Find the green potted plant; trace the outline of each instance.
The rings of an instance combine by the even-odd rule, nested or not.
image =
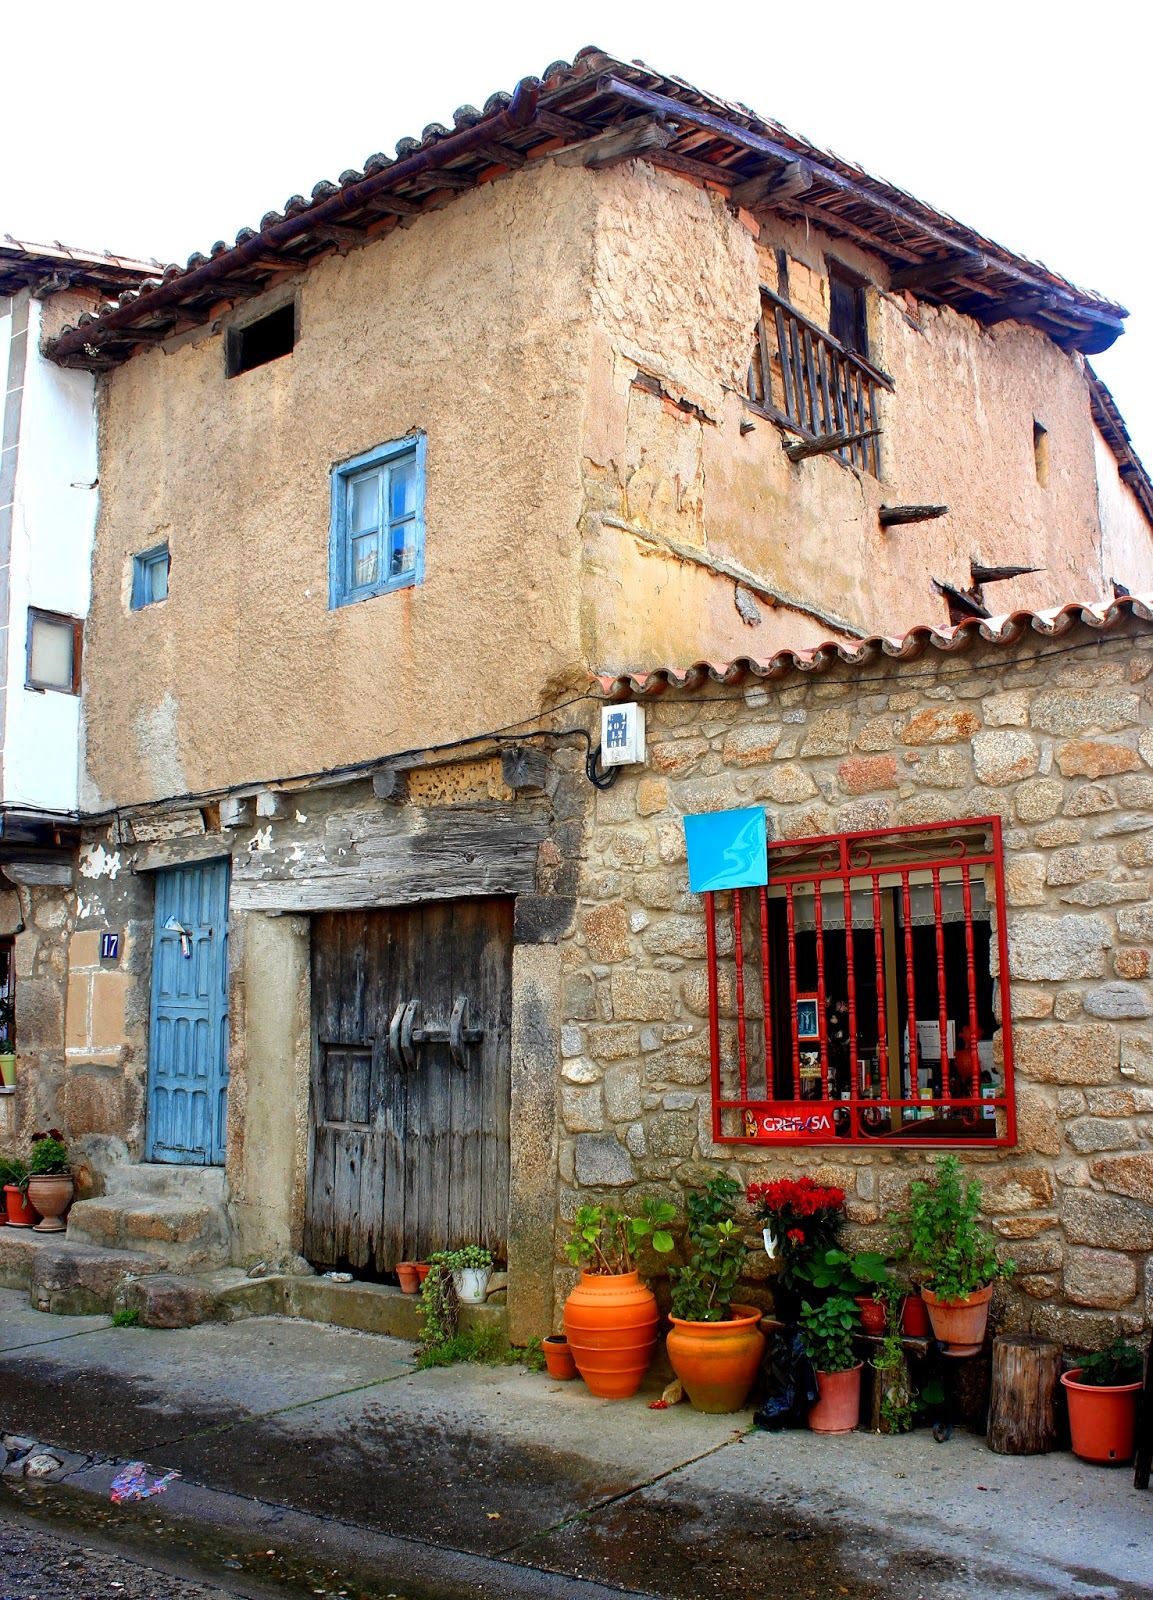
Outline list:
[[[804,1301],[800,1316],[800,1334],[803,1348],[816,1369],[819,1398],[809,1413],[809,1426],[814,1432],[851,1432],[858,1424],[860,1412],[860,1386],[862,1363],[856,1359],[853,1340],[860,1329],[859,1309],[851,1297],[837,1294],[816,1305]]]
[[[570,1294],[564,1308],[565,1333],[578,1370],[592,1393],[605,1398],[625,1398],[636,1392],[650,1363],[657,1336],[658,1314],[655,1296],[640,1280],[636,1262],[640,1251],[646,1244],[659,1253],[669,1253],[675,1244],[667,1226],[677,1217],[674,1205],[648,1197],[641,1204],[639,1215],[631,1216],[601,1204],[581,1206],[576,1213],[565,1255],[581,1272],[580,1281]]]
[[[672,1269],[672,1329],[667,1338],[667,1354],[694,1408],[711,1413],[729,1413],[742,1407],[757,1373],[766,1340],[759,1327],[762,1312],[755,1306],[735,1304],[733,1299],[747,1254],[743,1233],[734,1219],[735,1201],[741,1186],[720,1172],[702,1189],[688,1195],[687,1262]]]
[[[978,1221],[982,1185],[975,1179],[963,1179],[956,1156],[948,1156],[936,1163],[930,1179],[913,1181],[909,1208],[902,1221],[907,1231],[908,1254],[922,1267],[929,1282],[921,1287],[934,1333],[949,1356],[966,1356],[978,1353],[984,1340],[993,1283],[1013,1273],[1013,1262],[999,1262],[992,1235]]]
[[[881,1252],[847,1252],[834,1247],[820,1250],[796,1266],[795,1274],[798,1281],[809,1286],[811,1301],[837,1294],[852,1297],[859,1306],[863,1331],[872,1334],[884,1333],[886,1324],[886,1306],[883,1294],[891,1279],[885,1257]]]
[[[11,994],[0,995],[0,1087],[5,1091],[12,1091],[15,1086],[16,1063],[15,1007],[14,998]]]
[[[1061,1381],[1066,1390],[1073,1452],[1082,1459],[1105,1464],[1126,1465],[1134,1455],[1138,1398],[1142,1387],[1143,1357],[1139,1349],[1117,1338],[1106,1350],[1086,1356],[1078,1367],[1062,1375]]]
[[[480,1304],[484,1302],[493,1266],[493,1260],[490,1250],[476,1245],[469,1245],[447,1253],[446,1260],[459,1301],[463,1304]]]
[[[0,1157],[0,1182],[3,1186],[6,1223],[18,1227],[32,1227],[36,1220],[36,1211],[28,1200],[26,1190],[28,1167],[21,1159],[13,1157]]]
[[[805,1284],[805,1267],[812,1258],[834,1246],[837,1230],[844,1216],[845,1194],[840,1187],[817,1184],[810,1176],[749,1184],[745,1197],[762,1229],[763,1244],[770,1259],[778,1263],[778,1275],[773,1286],[774,1308],[783,1321],[796,1321]]]
[[[33,1133],[26,1186],[27,1197],[43,1219],[36,1225],[36,1231],[50,1232],[65,1231],[64,1215],[71,1203],[74,1193],[74,1179],[70,1169],[67,1148],[60,1130],[53,1127],[46,1132]]]

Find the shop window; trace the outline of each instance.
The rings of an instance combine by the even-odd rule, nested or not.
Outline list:
[[[139,609],[166,599],[168,595],[170,556],[168,546],[163,544],[133,557],[132,609]]]
[[[330,606],[337,607],[420,582],[423,576],[424,436],[420,435],[386,444],[336,467],[333,472],[330,548]]]
[[[1011,1041],[1007,1027],[996,1046],[994,969],[1007,974],[1000,820],[987,817],[960,823],[767,843],[767,884],[706,895],[714,1136],[720,1142],[931,1145],[1015,1143]],[[1003,977],[998,1010],[1008,1017],[1007,980]],[[735,1010],[735,1025],[721,1024]]]
[[[78,619],[29,607],[27,639],[26,687],[38,691],[49,690],[76,695],[80,693],[80,677],[83,623]]]

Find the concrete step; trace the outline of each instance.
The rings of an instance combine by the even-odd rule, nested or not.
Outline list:
[[[136,1252],[91,1247],[61,1234],[38,1235],[34,1230],[0,1226],[0,1287],[28,1289],[31,1306],[39,1310],[65,1316],[110,1312],[125,1304],[126,1288],[141,1277],[163,1271],[165,1264],[163,1260]]]
[[[105,1194],[74,1203],[68,1215],[68,1235],[78,1242],[108,1249],[127,1249],[158,1258],[162,1266],[178,1271],[202,1271],[228,1264],[232,1253],[232,1231],[226,1206],[227,1190],[223,1168],[124,1163],[111,1168],[105,1176]]]

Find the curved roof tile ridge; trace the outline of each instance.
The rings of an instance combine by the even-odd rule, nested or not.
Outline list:
[[[604,698],[655,697],[671,689],[694,691],[709,682],[735,687],[749,678],[774,680],[792,672],[817,673],[838,662],[855,667],[883,657],[899,660],[914,660],[930,648],[946,653],[963,651],[979,638],[990,644],[1010,645],[1031,631],[1048,638],[1059,637],[1080,624],[1104,632],[1130,616],[1153,624],[1153,595],[1152,591],[1108,599],[1072,601],[1052,608],[1020,609],[987,618],[967,618],[957,624],[917,624],[902,635],[873,635],[858,642],[832,639],[810,647],[785,647],[768,657],[738,656],[729,661],[701,659],[684,668],[668,665],[595,677]]]

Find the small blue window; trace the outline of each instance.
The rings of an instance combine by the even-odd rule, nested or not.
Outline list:
[[[134,610],[167,598],[170,561],[169,547],[165,544],[153,548],[134,557],[131,605]]]
[[[425,437],[417,435],[380,446],[332,469],[332,518],[330,544],[330,607],[337,607],[421,582],[423,577]]]

